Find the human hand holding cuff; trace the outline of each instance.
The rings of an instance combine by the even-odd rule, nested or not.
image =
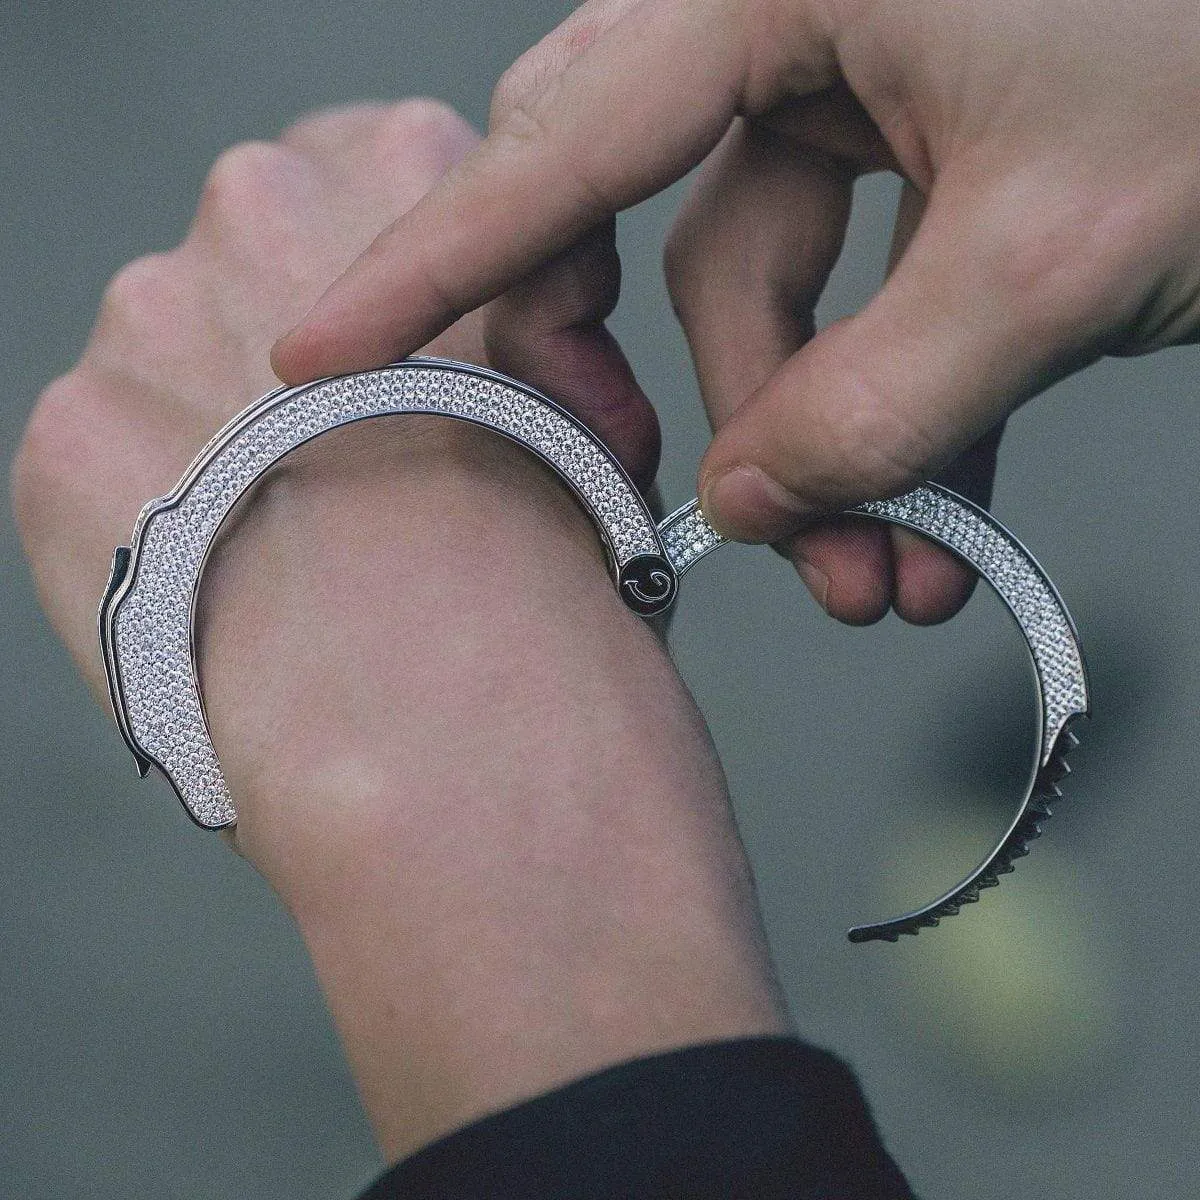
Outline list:
[[[910,537],[828,517],[856,503],[899,494],[931,478],[987,504],[1002,421],[1035,392],[1106,353],[1135,354],[1196,340],[1200,327],[1200,87],[1200,29],[1193,0],[1160,0],[1133,8],[1120,1],[943,0],[890,5],[821,0],[590,0],[512,66],[495,89],[488,139],[409,212],[381,234],[274,351],[275,368],[287,383],[378,366],[407,355],[459,314],[495,297],[488,319],[494,365],[562,399],[612,443],[645,425],[645,401],[602,330],[618,296],[614,216],[700,166],[699,177],[666,247],[667,276],[716,434],[700,470],[699,491],[708,514],[723,533],[752,542],[786,539],[811,588],[834,615],[855,622],[878,619],[889,608],[918,623],[946,618],[967,598],[969,572]],[[816,332],[814,311],[846,232],[854,177],[884,168],[905,179],[889,278],[858,314]],[[560,349],[607,345],[599,387],[568,389],[570,379],[592,382]]]

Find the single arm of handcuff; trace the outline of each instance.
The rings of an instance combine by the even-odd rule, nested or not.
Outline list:
[[[414,358],[385,368],[276,390],[239,414],[206,445],[171,494],[146,504],[136,521],[128,547],[117,548],[99,614],[100,641],[115,719],[143,778],[154,765],[167,779],[195,823],[212,830],[233,825],[238,816],[211,740],[198,681],[194,621],[201,574],[222,524],[247,490],[284,456],[323,433],[358,421],[391,414],[437,414],[488,428],[527,448],[556,472],[581,502],[599,530],[617,591],[628,607],[646,617],[665,611],[675,600],[681,576],[724,543],[693,499],[657,524],[638,490],[608,448],[571,414],[531,388],[484,368],[438,359]],[[1039,702],[1040,742],[1037,763],[1015,816],[993,850],[962,882],[930,903],[903,916],[853,927],[850,941],[887,940],[937,924],[998,882],[1037,835],[1067,769],[1063,756],[1077,742],[1067,724],[1089,711],[1087,681],[1078,635],[1064,604],[1046,574],[1013,535],[984,509],[932,482],[895,498],[859,505],[850,512],[915,530],[958,555],[989,583],[1016,619],[1032,658]]]

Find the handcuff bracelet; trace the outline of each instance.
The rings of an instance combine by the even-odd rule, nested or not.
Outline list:
[[[609,449],[572,415],[530,387],[486,369],[445,360],[415,358],[377,370],[278,389],[240,413],[207,444],[169,495],[148,503],[137,518],[128,547],[117,548],[99,614],[101,648],[116,722],[143,777],[153,765],[165,776],[194,822],[208,829],[234,824],[236,810],[210,738],[197,676],[194,619],[200,579],[219,530],[239,499],[285,455],[329,430],[369,418],[400,413],[440,415],[484,426],[527,448],[555,471],[575,494],[598,528],[617,590],[627,606],[645,617],[664,611],[675,601],[681,575],[724,543],[693,499],[657,524],[641,495]],[[995,884],[1038,834],[1066,767],[1064,756],[1076,741],[1067,725],[1089,710],[1086,673],[1076,630],[1056,589],[1026,549],[990,514],[944,487],[927,483],[899,497],[862,504],[850,512],[915,530],[962,557],[992,586],[1016,620],[1034,661],[1041,728],[1037,765],[1013,821],[984,861],[960,883],[932,902],[901,917],[853,927],[851,941],[888,940],[936,924]]]

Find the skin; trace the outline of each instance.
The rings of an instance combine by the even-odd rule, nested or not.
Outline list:
[[[1193,0],[591,0],[513,65],[496,88],[488,137],[419,204],[383,232],[272,353],[278,375],[291,382],[397,358],[489,299],[488,338],[498,362],[553,390],[559,379],[554,346],[568,336],[591,370],[589,395],[562,394],[612,442],[646,427],[648,405],[600,330],[617,297],[613,216],[700,166],[699,177],[666,247],[667,281],[693,353],[714,436],[698,480],[706,515],[731,537],[785,544],[820,603],[846,621],[876,620],[891,603],[902,617],[923,623],[951,615],[970,591],[963,569],[913,537],[827,517],[854,502],[901,492],[931,476],[986,501],[1003,419],[1044,386],[1105,354],[1136,354],[1197,340],[1200,320],[1200,18]],[[812,311],[841,245],[855,175],[885,168],[905,179],[890,276],[859,314],[815,332]],[[570,304],[557,300],[570,279]]]
[[[726,788],[703,722],[657,638],[615,596],[595,532],[562,485],[523,451],[485,432],[433,419],[387,418],[334,433],[289,457],[237,510],[204,575],[198,615],[200,674],[212,736],[241,816],[232,840],[274,887],[299,925],[384,1153],[394,1158],[478,1116],[612,1063],[685,1044],[787,1030]],[[111,282],[80,364],[41,395],[14,464],[14,509],[44,607],[95,692],[104,690],[93,622],[113,546],[125,542],[141,504],[169,489],[207,437],[272,383],[266,354],[277,332],[300,317],[373,229],[407,210],[478,138],[452,111],[426,101],[316,114],[272,142],[235,146],[212,168],[190,234],[175,250],[130,264]],[[486,363],[482,313],[459,321],[427,348],[432,353]]]

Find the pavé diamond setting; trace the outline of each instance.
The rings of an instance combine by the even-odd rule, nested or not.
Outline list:
[[[287,454],[331,429],[387,414],[422,413],[472,422],[511,439],[537,455],[565,481],[589,513],[605,546],[616,588],[629,608],[649,617],[674,603],[682,575],[725,541],[708,523],[694,499],[657,524],[639,492],[607,447],[573,416],[542,395],[512,379],[476,366],[416,357],[386,368],[275,390],[236,417],[207,444],[170,494],[147,504],[135,523],[129,546],[117,548],[99,614],[100,640],[116,722],[143,776],[154,766],[162,772],[195,822],[210,830],[232,825],[238,816],[209,735],[197,677],[193,620],[201,575],[221,525],[252,485]],[[960,555],[993,587],[1016,619],[1033,658],[1041,716],[1039,764],[1013,822],[993,851],[964,881],[925,907],[892,920],[854,927],[851,941],[888,940],[936,924],[994,884],[1039,832],[1066,766],[1063,757],[1075,740],[1067,724],[1089,711],[1086,673],[1075,627],[1050,580],[1020,543],[994,517],[948,490],[929,483],[897,498],[863,504],[854,513],[914,529]]]

